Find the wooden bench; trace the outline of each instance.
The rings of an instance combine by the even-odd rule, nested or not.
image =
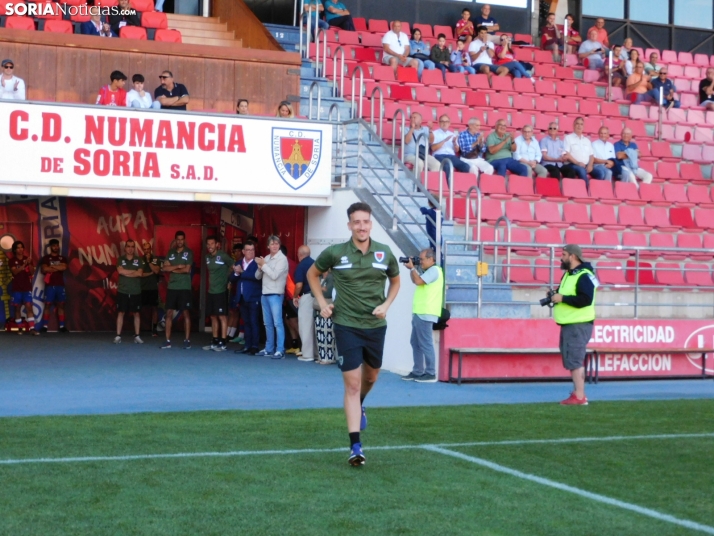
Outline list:
[[[706,354],[714,352],[714,348],[669,348],[660,346],[656,348],[652,347],[644,348],[624,348],[596,347],[588,348],[588,352],[593,354],[593,359],[590,358],[591,366],[594,366],[594,374],[589,377],[588,383],[598,383],[599,379],[599,353],[605,353],[628,354],[660,354],[665,353],[672,354],[701,353],[701,378],[706,380]]]
[[[560,350],[557,348],[449,348],[449,384],[456,380],[457,384],[461,386],[462,380],[476,380],[485,381],[496,380],[504,378],[482,378],[468,377],[464,378],[462,375],[463,354],[500,355],[511,355],[515,354],[534,355],[560,355]],[[595,374],[595,364],[588,353],[585,360],[586,378],[590,384]],[[453,365],[452,367],[454,353],[458,355],[458,371],[455,379],[452,375]]]

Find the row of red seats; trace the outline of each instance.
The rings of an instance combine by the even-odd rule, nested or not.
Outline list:
[[[663,123],[667,124],[687,126],[696,126],[694,125],[709,126],[714,125],[714,111],[706,111],[700,107],[696,109],[690,109],[672,108],[663,112]],[[632,104],[629,108],[629,118],[638,119],[651,123],[656,123],[659,119],[659,107],[653,105],[647,106],[640,104]]]
[[[641,262],[636,272],[634,260],[628,260],[625,269],[619,261],[600,261],[595,263],[595,270],[599,281],[602,285],[631,287],[635,282],[636,276],[640,285],[668,287],[710,287],[714,286],[713,274],[709,265],[698,263],[684,263],[684,271],[679,263],[662,262],[656,263],[654,267],[649,262]],[[535,285],[540,284],[545,285],[550,283],[552,267],[557,281],[559,270],[559,265],[553,265],[546,259],[536,259],[533,264],[527,259],[512,259],[510,267],[506,266],[502,267],[503,280],[513,283]]]
[[[41,31],[53,33],[76,34],[80,33],[76,27],[77,23],[64,20],[47,20],[40,23],[39,28]],[[5,21],[4,28],[34,31],[38,29],[35,25],[35,21],[31,18],[27,17],[22,17],[8,16]],[[182,43],[182,37],[180,31],[171,29],[151,29],[151,33],[152,40],[165,42]],[[119,37],[129,39],[148,40],[150,36],[145,27],[125,26],[120,29]]]
[[[683,260],[688,258],[693,260],[710,261],[714,259],[714,234],[668,233],[647,233],[628,231],[567,229],[563,233],[560,229],[548,228],[532,230],[525,228],[511,227],[510,242],[516,244],[530,244],[526,246],[513,246],[512,250],[517,255],[528,257],[550,256],[550,248],[544,246],[573,243],[583,246],[598,246],[603,249],[586,250],[589,257],[603,256],[618,259],[626,259],[633,256],[636,248],[653,248],[640,251],[640,258],[647,259]],[[501,227],[498,234],[493,226],[482,225],[480,231],[481,242],[502,241],[509,241],[505,228]],[[474,227],[472,231],[472,240],[478,240],[479,229]],[[488,254],[493,252],[493,246],[486,246],[485,250]],[[675,248],[685,249],[693,251],[668,251]]]

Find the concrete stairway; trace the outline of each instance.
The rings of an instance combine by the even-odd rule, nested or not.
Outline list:
[[[233,31],[228,31],[226,23],[221,22],[218,17],[204,17],[189,15],[171,14],[167,14],[169,28],[181,31],[183,43],[190,44],[208,45],[217,46],[242,47],[242,40],[236,39]]]

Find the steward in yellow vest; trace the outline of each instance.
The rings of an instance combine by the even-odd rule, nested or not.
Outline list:
[[[420,273],[409,258],[405,265],[410,271],[410,279],[416,286],[413,300],[412,329],[410,342],[413,350],[414,367],[411,373],[401,379],[408,381],[416,381],[420,383],[432,383],[437,381],[435,366],[435,352],[433,342],[433,326],[442,314],[444,289],[444,278],[441,268],[436,264],[434,251],[429,248],[421,251],[419,255],[421,270]]]
[[[566,270],[556,294],[552,296],[554,321],[561,326],[559,346],[564,367],[571,372],[574,385],[574,390],[569,397],[560,403],[564,405],[588,405],[584,390],[584,363],[587,345],[592,335],[595,316],[595,294],[599,284],[591,264],[584,262],[581,248],[573,244],[564,246],[561,258],[561,269]]]

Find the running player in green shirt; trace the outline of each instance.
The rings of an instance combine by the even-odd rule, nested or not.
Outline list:
[[[190,312],[192,301],[191,271],[193,263],[193,252],[185,246],[185,233],[177,230],[174,241],[175,247],[169,250],[161,270],[170,274],[166,300],[165,328],[166,342],[160,349],[171,349],[170,339],[173,319],[176,311],[183,311],[185,337],[183,349],[191,349],[190,336]]]
[[[228,293],[228,280],[233,268],[233,259],[225,252],[218,249],[218,242],[216,236],[209,236],[206,240],[207,255],[205,257],[209,279],[206,306],[206,313],[211,319],[213,340],[211,345],[202,347],[204,350],[227,351],[227,331]]]
[[[117,294],[117,315],[115,344],[121,343],[121,334],[125,312],[134,314],[134,343],[143,344],[140,333],[141,289],[141,279],[144,275],[143,267],[144,263],[143,259],[135,254],[135,241],[129,238],[125,243],[124,248],[125,254],[119,258],[116,265],[119,276]]]
[[[386,315],[400,288],[399,265],[389,247],[374,241],[370,237],[372,225],[371,207],[365,203],[354,203],[347,210],[349,228],[352,234],[351,240],[341,244],[332,245],[322,252],[308,272],[307,277],[313,295],[319,304],[321,317],[333,318],[338,364],[342,372],[345,388],[344,405],[351,447],[350,464],[354,466],[364,465],[365,459],[360,438],[360,431],[366,429],[367,423],[363,402],[376,381],[381,367],[386,330]],[[319,276],[332,269],[336,294],[335,304],[328,305],[322,293]],[[385,298],[385,283],[389,279],[389,291]]]

